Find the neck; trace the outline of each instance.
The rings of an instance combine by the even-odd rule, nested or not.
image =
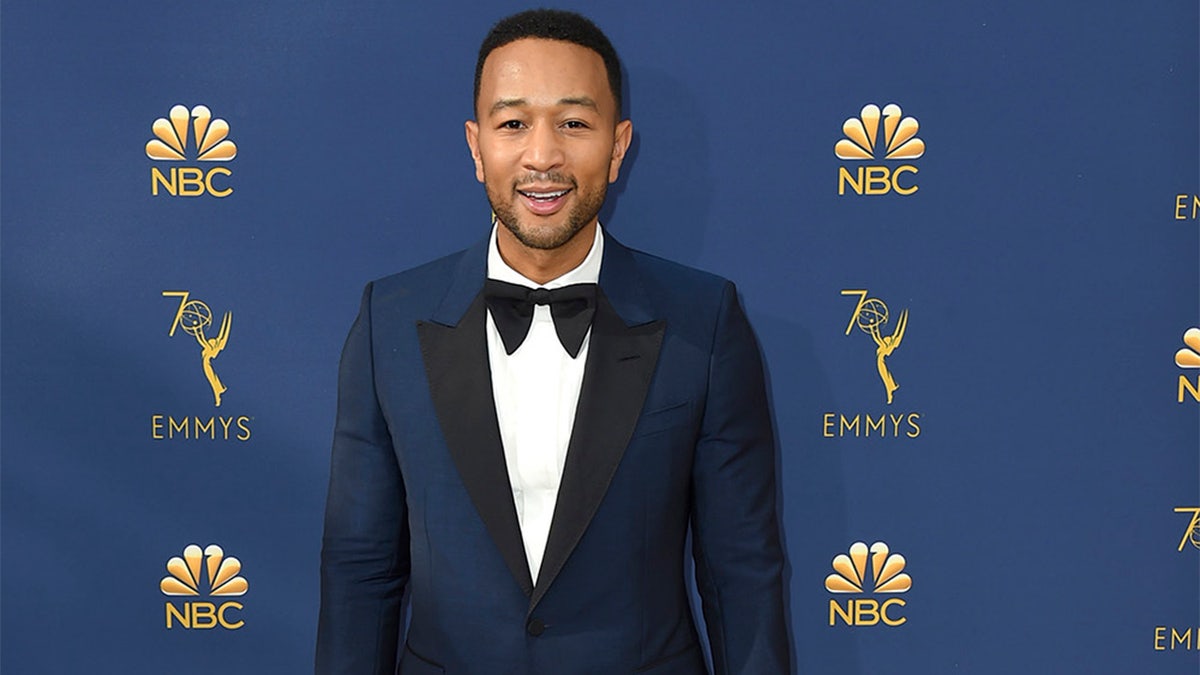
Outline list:
[[[594,219],[589,225],[585,226],[563,245],[553,249],[536,249],[523,245],[502,223],[497,229],[497,244],[499,253],[504,262],[522,275],[539,284],[544,284],[578,267],[585,259],[590,251],[594,241],[597,223]]]

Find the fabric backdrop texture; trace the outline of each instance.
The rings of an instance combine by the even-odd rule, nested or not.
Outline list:
[[[789,616],[798,674],[1195,674],[1200,662],[1200,6],[1193,2],[705,2],[564,3],[596,20],[622,55],[634,142],[600,220],[621,243],[733,279],[763,352],[775,425]],[[340,352],[366,282],[467,247],[487,233],[490,210],[464,141],[478,44],[495,20],[526,7],[513,2],[96,2],[6,0],[0,10],[0,282],[0,474],[3,673],[311,673],[316,630],[319,553]]]

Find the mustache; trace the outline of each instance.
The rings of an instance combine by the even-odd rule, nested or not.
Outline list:
[[[569,185],[573,188],[577,187],[577,183],[573,176],[557,171],[550,171],[546,172],[529,172],[516,177],[514,180],[514,186],[544,183],[551,183],[561,185]]]

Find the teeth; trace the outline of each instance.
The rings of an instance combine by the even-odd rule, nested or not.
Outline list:
[[[561,191],[549,192],[522,192],[527,196],[535,199],[544,200],[554,199],[562,196],[566,194],[567,190],[559,190]]]

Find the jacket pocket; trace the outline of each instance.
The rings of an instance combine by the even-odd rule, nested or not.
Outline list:
[[[633,435],[634,438],[648,435],[685,424],[690,417],[691,407],[691,401],[686,401],[643,413],[639,419]]]
[[[637,675],[706,675],[707,671],[698,643],[694,643],[682,651],[646,665],[633,672]]]
[[[444,668],[424,658],[413,651],[406,643],[403,655],[396,671],[397,675],[444,675]]]

